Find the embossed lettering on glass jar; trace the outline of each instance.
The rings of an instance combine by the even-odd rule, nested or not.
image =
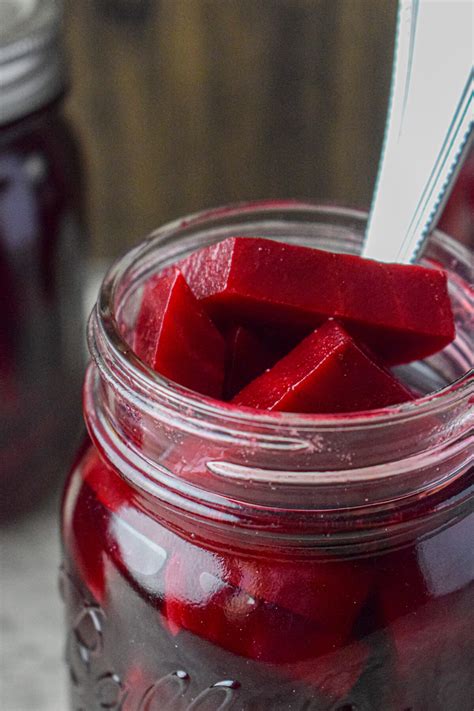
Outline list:
[[[85,382],[85,416],[92,442],[85,445],[69,478],[63,502],[62,524],[64,560],[61,577],[68,629],[67,651],[73,709],[121,708],[129,711],[234,709],[238,711],[352,710],[471,709],[474,698],[471,670],[473,605],[472,420],[473,376],[470,367],[469,325],[473,310],[468,253],[440,233],[433,238],[424,262],[441,264],[448,272],[457,328],[457,340],[437,356],[404,368],[404,377],[421,392],[442,389],[417,401],[364,415],[321,416],[241,411],[190,392],[152,372],[134,356],[128,345],[144,281],[155,272],[197,248],[234,234],[269,236],[286,241],[358,253],[364,233],[365,216],[359,212],[282,201],[223,208],[168,225],[120,261],[107,276],[90,323],[90,345],[93,358]]]

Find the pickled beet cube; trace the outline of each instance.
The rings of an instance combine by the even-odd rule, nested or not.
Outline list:
[[[320,708],[335,708],[332,704],[344,702],[347,697],[362,675],[370,660],[371,652],[369,644],[363,640],[344,645],[340,648],[316,659],[305,660],[296,664],[287,664],[281,671],[290,677],[303,682],[309,687],[317,689],[318,695],[323,696],[327,705]],[[337,705],[337,711],[352,711],[356,708],[351,704]]]
[[[111,534],[110,520],[114,521],[115,532],[125,529],[130,533],[128,541],[132,539],[134,526],[138,517],[134,513],[134,494],[129,485],[99,458],[95,450],[91,448],[85,453],[80,469],[73,470],[71,485],[77,488],[77,497],[73,509],[64,508],[64,540],[87,587],[97,602],[103,603],[108,583],[106,574],[107,560],[113,561],[126,572],[126,568],[123,564],[121,551]],[[140,542],[148,541],[142,531]],[[143,549],[147,554],[147,546],[142,544]],[[142,520],[148,520],[142,515]],[[125,520],[125,526],[120,525]]]
[[[151,367],[162,375],[184,386],[203,394],[215,397],[221,397],[224,377],[225,345],[223,338],[192,293],[179,269],[171,269],[146,284],[136,326],[134,341],[134,352]]]
[[[377,590],[379,603],[384,624],[388,625],[407,614],[416,614],[419,609],[429,601],[430,597],[426,580],[418,561],[416,547],[406,549],[389,553],[377,559],[376,566],[378,573]]]
[[[297,662],[324,654],[340,647],[345,642],[345,636],[337,630],[327,628],[277,605],[252,596],[228,580],[228,558],[195,547],[191,550],[177,550],[172,556],[165,571],[165,602],[163,610],[170,632],[176,636],[181,630],[187,630],[231,652],[247,658],[276,663]]]
[[[317,623],[320,628],[334,633],[342,638],[347,638],[372,588],[373,571],[370,566],[361,562],[349,562],[329,556],[325,559],[316,561],[310,559],[300,562],[273,560],[252,560],[240,558],[234,558],[229,562],[228,579],[234,585],[242,589],[253,598],[260,599]]]
[[[226,370],[224,390],[225,399],[230,399],[246,385],[259,375],[267,368],[273,365],[278,358],[262,340],[249,330],[241,326],[233,326],[226,335]]]
[[[80,468],[73,471],[71,483],[78,491],[74,508],[64,510],[65,543],[84,582],[97,602],[103,603],[105,597],[106,585],[104,546],[107,540],[108,511],[114,512],[130,502],[130,488],[109,468],[99,459],[95,451],[91,448],[86,453]]]
[[[418,266],[380,263],[352,255],[335,253],[258,238],[233,237],[192,254],[179,265],[192,291],[203,303],[211,316],[219,322],[236,322],[245,325],[278,325],[283,329],[298,330],[302,337],[331,317],[338,318],[354,337],[363,341],[388,364],[404,363],[430,355],[447,345],[454,338],[454,322],[448,293],[446,276],[442,271]]]
[[[465,660],[474,658],[474,640],[469,622],[473,603],[472,589],[469,585],[472,573],[469,563],[472,544],[472,526],[467,516],[461,524],[461,539],[453,537],[453,528],[446,528],[435,536],[404,549],[381,555],[373,561],[377,572],[376,590],[380,619],[392,646],[394,680],[396,684],[396,699],[404,709],[420,699],[420,708],[436,708],[440,699],[446,699],[446,708],[471,708],[464,703],[473,698],[474,685],[472,675],[465,667]],[[446,678],[456,679],[456,683],[446,687]],[[428,547],[434,560],[424,558]],[[449,697],[444,694],[449,688]]]
[[[238,405],[262,409],[295,412],[330,413],[359,411],[388,406],[413,399],[413,395],[384,368],[373,361],[365,351],[361,349],[338,323],[331,320],[312,333],[284,358],[277,362],[275,366],[253,381],[234,397],[232,402]]]

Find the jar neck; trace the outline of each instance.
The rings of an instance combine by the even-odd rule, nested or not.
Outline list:
[[[85,417],[91,436],[105,460],[140,493],[143,507],[191,523],[198,521],[219,536],[226,529],[261,546],[278,537],[288,545],[352,545],[355,530],[364,541],[390,535],[391,540],[442,525],[447,517],[469,505],[469,489],[466,482],[472,462],[472,373],[438,394],[407,404],[365,414],[326,416],[263,413],[252,415],[190,392],[150,371],[128,347],[143,283],[153,273],[195,248],[234,233],[282,236],[282,226],[304,244],[309,233],[318,235],[318,246],[328,246],[328,233],[342,250],[358,252],[364,232],[364,214],[289,202],[243,206],[192,218],[163,228],[152,241],[142,244],[109,272],[90,322],[89,341],[93,359],[85,383]],[[464,339],[460,334],[449,362],[463,368]]]

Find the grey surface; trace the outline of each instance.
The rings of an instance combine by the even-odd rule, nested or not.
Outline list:
[[[62,661],[63,629],[61,602],[58,591],[59,537],[57,525],[58,500],[54,499],[27,518],[0,530],[0,662],[1,666],[0,685],[0,708],[4,711],[66,711],[67,705],[65,668]]]

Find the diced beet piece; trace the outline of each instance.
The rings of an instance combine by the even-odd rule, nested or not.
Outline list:
[[[103,511],[95,498],[93,490],[84,484],[77,500],[71,519],[67,524],[70,528],[66,538],[65,543],[74,562],[75,566],[91,595],[99,604],[103,604],[105,598],[106,584],[104,559],[102,548],[106,534],[106,521],[103,515]]]
[[[107,556],[111,554],[111,558],[116,558],[120,554],[114,541],[110,537],[110,519],[120,521],[128,512],[133,512],[134,493],[132,488],[100,458],[95,448],[90,447],[85,453],[77,468],[73,470],[69,486],[78,492],[73,507],[65,507],[63,511],[63,527],[65,544],[81,577],[96,601],[102,604],[105,598],[107,586],[106,565]]]
[[[296,412],[329,413],[360,411],[384,407],[413,399],[411,393],[385,369],[373,361],[353,340],[337,322],[329,321],[301,342],[298,346],[272,368],[246,386],[233,400],[234,404],[261,409]]]
[[[104,551],[107,539],[108,510],[115,511],[130,500],[130,489],[117,474],[109,469],[98,456],[94,448],[90,448],[86,453],[78,468],[73,471],[69,486],[78,493],[73,507],[65,508],[63,525],[65,544],[83,581],[94,598],[98,603],[103,604],[106,590],[105,560]]]
[[[474,682],[472,672],[472,660],[474,656],[474,638],[472,632],[472,593],[462,597],[462,591],[458,591],[443,599],[432,600],[417,611],[400,617],[389,626],[388,633],[392,644],[394,697],[388,708],[399,708],[394,703],[401,704],[400,708],[425,709],[471,709],[470,703],[474,698]],[[470,666],[466,664],[466,660],[471,660]]]
[[[334,708],[334,704],[344,702],[368,665],[371,654],[370,646],[365,640],[346,644],[338,649],[315,659],[306,660],[295,664],[288,664],[278,670],[283,674],[303,682],[311,688],[317,689],[319,695],[324,697],[327,705],[323,708]],[[336,708],[341,711],[350,711],[352,704],[344,704]]]
[[[178,269],[167,270],[160,278],[150,280],[145,287],[140,311],[138,316],[134,341],[134,349],[137,355],[156,371],[174,381],[195,391],[215,397],[221,397],[224,376],[225,344],[223,338],[191,292],[183,276]]]
[[[372,567],[366,563],[355,561],[350,562],[329,556],[324,560],[306,560],[301,562],[274,560],[259,560],[234,557],[229,563],[228,578],[231,583],[245,591],[251,596],[279,606],[316,623],[321,627],[342,637],[347,638],[361,609],[366,601],[372,586],[373,576]]]
[[[380,263],[352,255],[340,254],[258,238],[233,237],[196,252],[181,262],[180,266],[193,292],[205,305],[211,316],[220,322],[234,322],[259,326],[273,324],[288,330],[298,330],[303,337],[330,317],[338,318],[352,335],[361,339],[388,364],[404,363],[430,355],[447,345],[454,338],[454,322],[448,293],[446,276],[442,271],[418,266]]]
[[[385,629],[392,646],[396,700],[403,707],[435,708],[441,698],[447,702],[441,708],[469,708],[464,703],[472,698],[474,688],[472,676],[465,666],[465,660],[474,658],[474,640],[470,623],[472,616],[473,598],[469,565],[472,537],[466,536],[464,549],[454,537],[452,527],[407,548],[381,555],[373,561],[377,574],[376,587],[381,626]],[[430,562],[422,555],[425,545],[431,546],[435,559]],[[455,679],[456,683],[446,686],[446,679]],[[467,516],[465,534],[470,528]],[[450,696],[445,696],[446,688]]]
[[[249,330],[241,326],[233,326],[226,335],[227,352],[226,357],[226,370],[224,392],[225,399],[230,399],[243,388],[266,369],[270,367],[278,360],[278,356],[271,351],[264,342]]]
[[[165,573],[165,600],[164,611],[171,634],[177,635],[183,628],[229,651],[247,658],[276,663],[298,662],[321,655],[338,648],[345,642],[345,637],[339,631],[324,627],[304,617],[279,606],[254,597],[228,580],[228,558],[200,548],[188,547],[188,550],[177,550],[172,556]]]
[[[412,613],[416,614],[419,609],[428,602],[430,597],[426,581],[418,561],[417,550],[414,546],[402,550],[390,552],[376,559],[378,603],[381,609],[384,624],[388,625],[399,618]]]

